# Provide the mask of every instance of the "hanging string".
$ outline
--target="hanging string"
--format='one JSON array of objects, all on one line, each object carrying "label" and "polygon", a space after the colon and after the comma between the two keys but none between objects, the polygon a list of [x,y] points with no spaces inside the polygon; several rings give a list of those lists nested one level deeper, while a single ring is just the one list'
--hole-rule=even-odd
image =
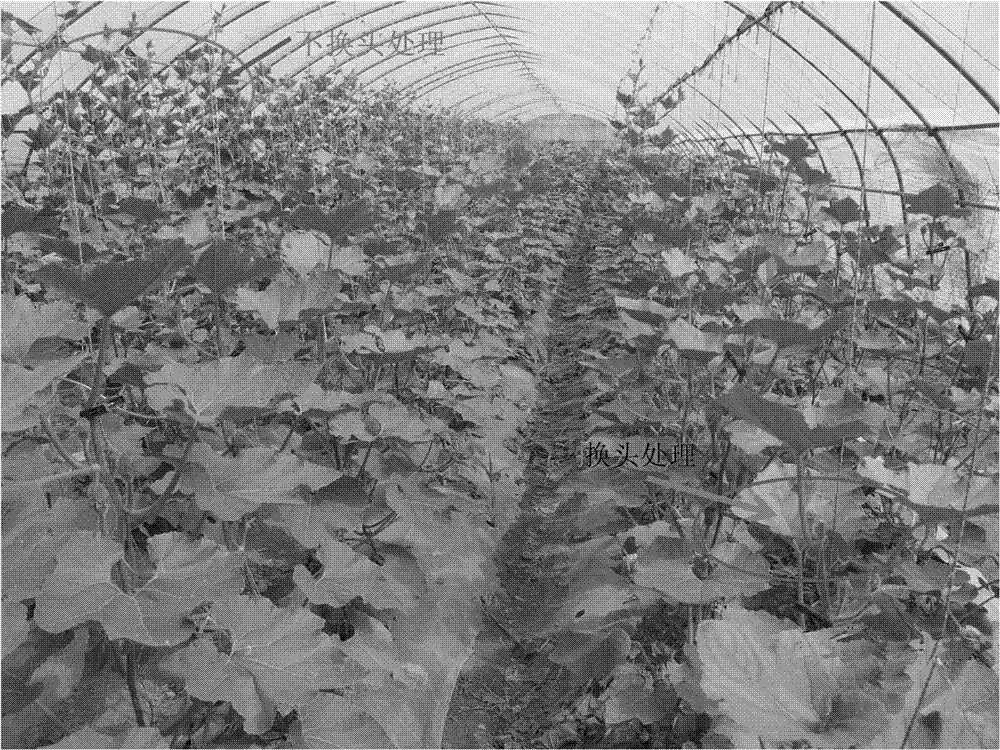
[{"label": "hanging string", "polygon": [[[774,35],[769,33],[768,38],[769,39],[765,78],[765,87],[760,131],[764,132],[767,122],[767,113],[769,101],[772,55]],[[769,151],[768,166],[770,170],[773,158],[773,151]],[[763,160],[763,151],[761,157],[761,163]]]},{"label": "hanging string", "polygon": [[[221,159],[221,141],[219,133],[219,118],[218,101],[215,95],[215,87],[217,68],[216,57],[218,53],[216,48],[213,44],[209,52],[208,89],[208,96],[210,101],[213,118],[213,133],[215,165],[218,178],[216,200],[216,212],[220,227],[221,238],[225,240],[225,216],[226,182]],[[214,4],[209,4],[209,10],[212,19],[210,28],[211,40],[217,43],[218,33]]]},{"label": "hanging string", "polygon": [[[314,158],[318,143],[316,128],[317,117],[314,108],[314,104],[316,97],[316,85],[313,73],[314,65],[308,65],[306,71],[305,93],[306,101],[306,108],[309,114],[308,121],[309,140],[308,144],[310,172],[315,193],[319,193],[317,169]],[[307,46],[306,44],[307,56],[311,56],[311,32],[306,31]]]},{"label": "hanging string", "polygon": [[[647,23],[644,31],[640,36],[632,52],[630,64],[628,70],[630,72],[638,67],[638,64],[644,44],[651,36],[653,32],[655,20],[661,8],[662,3],[657,3],[652,12]],[[620,90],[628,77],[628,72],[620,78],[617,89]],[[622,106],[616,96],[615,101],[615,112],[618,113],[618,108]],[[680,38],[684,39],[683,30],[683,17],[682,15],[681,22]]]},{"label": "hanging string", "polygon": [[[728,59],[729,47],[727,47],[720,56],[719,86],[717,96],[717,104],[722,102],[723,83],[728,67]],[[724,36],[729,36],[730,14],[732,9],[727,4],[726,9],[725,32]],[[721,123],[721,108],[715,107],[715,127],[718,129]]]},{"label": "hanging string", "polygon": [[[80,216],[73,149],[69,149],[68,159],[72,197],[70,205],[77,238],[78,258],[81,269],[84,263],[82,229]],[[61,19],[57,27],[58,55],[60,70],[60,79],[63,85],[62,98],[64,113],[64,120],[68,128],[70,120],[65,82],[65,70],[63,56],[64,40]],[[53,12],[56,13],[53,5]]]},{"label": "hanging string", "polygon": [[[968,36],[971,14],[971,4],[968,4],[963,39],[962,49],[960,59],[960,67],[964,68],[966,56],[966,52],[968,48]],[[957,77],[956,82],[954,103],[952,107],[952,126],[956,125],[957,117],[957,110],[960,91],[962,87],[962,77]],[[949,135],[949,141],[948,143],[949,149],[952,145],[956,134],[953,130]]]},{"label": "hanging string", "polygon": [[[864,126],[862,157],[862,173],[860,177],[860,181],[862,205],[867,208],[867,182],[866,178],[867,164],[868,139],[871,121],[870,113],[874,44],[875,22],[875,11],[876,5],[873,1],[871,8],[871,13],[869,37],[868,64],[865,107],[864,114],[865,121]],[[865,216],[866,229],[870,227],[870,219],[866,209]]]}]

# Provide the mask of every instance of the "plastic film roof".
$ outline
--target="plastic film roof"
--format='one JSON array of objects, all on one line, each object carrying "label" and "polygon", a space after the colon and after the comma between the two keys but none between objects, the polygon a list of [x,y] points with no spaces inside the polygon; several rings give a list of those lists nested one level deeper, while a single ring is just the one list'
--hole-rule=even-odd
[{"label": "plastic film roof", "polygon": [[[526,121],[552,115],[585,115],[605,122],[622,114],[615,92],[632,87],[627,77],[641,63],[647,92],[679,91],[684,97],[666,121],[677,134],[676,147],[696,153],[721,145],[759,156],[767,136],[806,135],[821,152],[826,166],[845,187],[856,187],[865,179],[873,196],[912,192],[940,180],[976,187],[968,201],[997,205],[998,11],[997,3],[917,2],[837,3],[818,2],[460,3],[125,2],[5,3],[5,31],[12,31],[14,62],[25,66],[55,34],[62,16],[64,51],[35,96],[87,84],[90,65],[80,56],[86,45],[117,52],[126,48],[165,63],[209,36],[242,61],[249,76],[257,65],[269,66],[273,75],[290,77],[356,74],[362,85],[393,86],[407,97],[466,116]],[[4,82],[4,114],[11,114],[28,105],[28,96],[15,82]]]}]

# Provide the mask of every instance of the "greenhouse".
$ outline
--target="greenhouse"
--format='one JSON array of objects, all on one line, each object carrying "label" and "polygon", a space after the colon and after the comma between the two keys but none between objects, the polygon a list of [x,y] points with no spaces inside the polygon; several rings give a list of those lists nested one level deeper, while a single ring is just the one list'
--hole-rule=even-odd
[{"label": "greenhouse", "polygon": [[2,7],[2,655],[1,748],[130,748],[998,748],[998,527],[1000,523],[998,4],[990,2],[271,2],[3,2]]}]

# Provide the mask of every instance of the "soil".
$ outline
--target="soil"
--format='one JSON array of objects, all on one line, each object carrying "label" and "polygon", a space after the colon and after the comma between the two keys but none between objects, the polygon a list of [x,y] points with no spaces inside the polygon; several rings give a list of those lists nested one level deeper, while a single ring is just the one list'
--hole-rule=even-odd
[{"label": "soil", "polygon": [[[582,471],[578,464],[579,447],[585,436],[586,400],[591,390],[586,369],[579,364],[579,350],[601,334],[592,312],[602,308],[613,310],[612,300],[592,278],[590,258],[595,249],[583,228],[551,308],[552,326],[548,343],[549,362],[545,370],[530,446],[531,452],[520,516],[503,538],[495,558],[500,588],[484,607],[485,626],[477,639],[475,653],[465,665],[456,687],[444,730],[443,747],[544,747],[605,745],[610,739],[594,716],[585,719],[588,700],[593,697],[594,682],[546,658],[549,643],[540,635],[550,614],[560,609],[567,596],[565,545],[624,530],[629,525],[623,516],[595,514],[586,501],[587,495],[604,489],[613,479],[611,472]],[[625,733],[634,732],[634,737],[612,734],[616,746],[647,746],[654,738],[647,728],[625,726]],[[673,618],[672,637],[683,640],[687,614]],[[573,714],[584,719],[583,726],[570,728]],[[593,737],[581,736],[589,723],[595,731]]]}]

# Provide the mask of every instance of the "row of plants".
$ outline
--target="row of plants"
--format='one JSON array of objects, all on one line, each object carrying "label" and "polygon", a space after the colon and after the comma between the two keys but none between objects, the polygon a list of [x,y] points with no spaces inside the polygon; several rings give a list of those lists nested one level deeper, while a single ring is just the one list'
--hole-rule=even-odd
[{"label": "row of plants", "polygon": [[694,160],[648,150],[605,161],[595,182],[605,193],[602,232],[589,259],[595,293],[577,308],[596,329],[579,352],[590,390],[581,464],[603,455],[588,492],[587,468],[565,493],[583,490],[559,518],[577,537],[542,549],[567,567],[567,599],[537,621],[549,658],[590,680],[585,691],[557,717],[544,740],[548,746],[659,746],[682,741],[708,747],[993,747],[997,745],[997,279],[986,278],[968,287],[967,299],[944,305],[934,293],[946,252],[962,252],[963,213],[940,184],[910,198],[911,226],[873,226],[855,201],[832,194],[808,159],[815,154],[801,141],[771,143],[773,167],[746,165],[733,155]]},{"label": "row of plants", "polygon": [[[37,109],[50,139],[5,196],[3,289],[4,531],[3,597],[4,735],[23,746],[201,746],[210,744],[409,747],[439,744],[454,683],[478,633],[478,600],[491,588],[491,551],[515,514],[526,459],[519,445],[537,395],[534,371],[544,361],[547,301],[579,213],[574,166],[527,150],[506,131],[415,114],[352,90],[273,93],[267,159],[246,158],[248,134],[217,113],[235,105],[240,82],[223,80],[209,46],[153,77],[134,59],[96,55],[96,85]],[[190,102],[196,86],[207,87],[203,105],[176,131],[163,108]],[[381,106],[381,128],[333,149],[329,140],[350,135]],[[326,131],[311,140],[291,137],[306,117]],[[108,117],[127,101],[145,116]],[[162,160],[176,142],[186,144],[173,166]]]}]

